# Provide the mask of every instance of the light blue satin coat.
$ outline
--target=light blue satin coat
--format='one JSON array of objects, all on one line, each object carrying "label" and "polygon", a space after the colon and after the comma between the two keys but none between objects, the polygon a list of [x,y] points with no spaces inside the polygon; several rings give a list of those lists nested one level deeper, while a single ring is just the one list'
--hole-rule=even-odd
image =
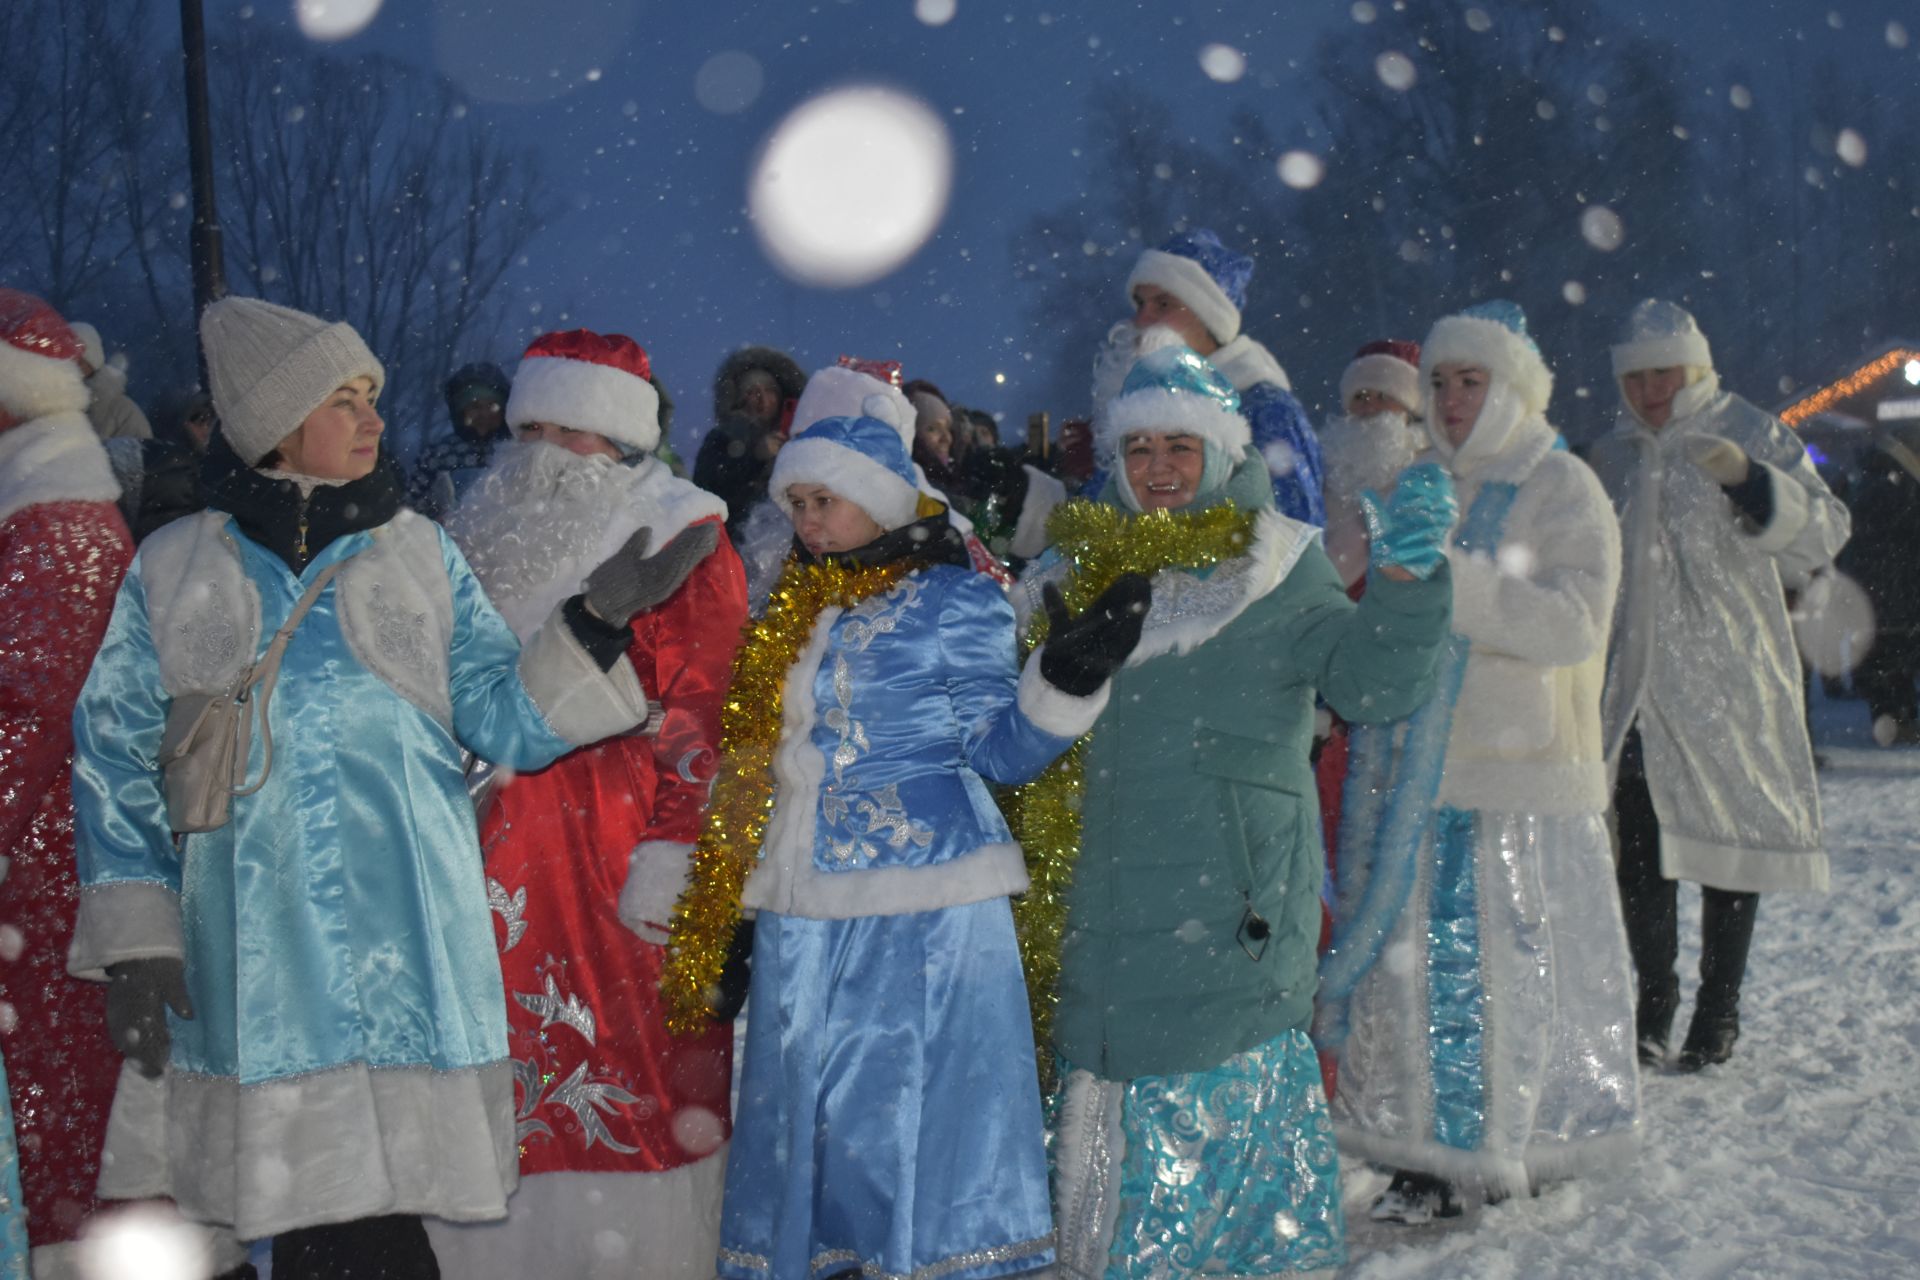
[{"label": "light blue satin coat", "polygon": [[1016,695],[1019,678],[1011,606],[996,581],[958,566],[938,565],[914,574],[893,588],[846,611],[835,621],[827,652],[814,676],[815,717],[810,739],[827,761],[812,852],[815,868],[828,872],[941,865],[987,845],[1012,842],[1009,829],[983,778],[1010,784],[1028,781],[1072,744],[1072,738],[1047,733],[1019,710]]},{"label": "light blue satin coat", "polygon": [[[571,748],[544,720],[518,676],[519,646],[451,542],[441,535],[454,612],[448,665],[454,735],[357,661],[341,628],[334,584],[324,591],[288,644],[270,709],[274,756],[271,774],[258,794],[236,798],[228,825],[173,845],[155,759],[170,701],[162,686],[139,558],[124,580],[108,632],[74,714],[76,851],[83,892],[129,883],[157,883],[178,893],[194,1019],[172,1019],[172,1068],[258,1083],[351,1063],[460,1069],[507,1057],[504,1002],[473,814],[462,777],[460,748],[516,769],[538,769]],[[260,597],[262,638],[278,627],[319,571],[368,545],[368,531],[337,538],[299,575],[233,525],[230,531]],[[263,741],[256,727],[248,778],[257,780],[265,763]]]}]

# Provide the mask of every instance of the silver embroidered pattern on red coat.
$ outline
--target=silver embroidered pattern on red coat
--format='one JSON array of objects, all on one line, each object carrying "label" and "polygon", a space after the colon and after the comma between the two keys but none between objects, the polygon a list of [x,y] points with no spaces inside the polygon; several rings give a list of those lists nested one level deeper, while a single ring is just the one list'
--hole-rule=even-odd
[{"label": "silver embroidered pattern on red coat", "polygon": [[35,1246],[70,1240],[94,1209],[100,1150],[120,1061],[105,1033],[103,989],[67,977],[65,962],[77,901],[70,780],[71,710],[105,626],[131,549],[117,512],[107,503],[62,502],[27,507],[0,525],[0,784],[0,851],[8,860],[0,898],[0,1037],[9,1077],[23,1186]]}]

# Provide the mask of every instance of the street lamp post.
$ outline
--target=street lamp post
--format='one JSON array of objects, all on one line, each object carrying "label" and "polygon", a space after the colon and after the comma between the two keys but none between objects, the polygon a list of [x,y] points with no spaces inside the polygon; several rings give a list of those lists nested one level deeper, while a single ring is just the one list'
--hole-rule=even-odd
[{"label": "street lamp post", "polygon": [[190,242],[196,327],[199,314],[213,301],[227,294],[222,244],[215,199],[204,25],[201,0],[180,0],[185,79],[190,178],[194,211]]}]

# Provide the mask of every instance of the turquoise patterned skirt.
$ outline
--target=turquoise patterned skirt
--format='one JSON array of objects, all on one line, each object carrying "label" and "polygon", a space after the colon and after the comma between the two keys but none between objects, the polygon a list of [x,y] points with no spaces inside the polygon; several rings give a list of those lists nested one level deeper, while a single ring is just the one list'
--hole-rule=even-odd
[{"label": "turquoise patterned skirt", "polygon": [[1060,1275],[1071,1280],[1154,1280],[1179,1276],[1263,1277],[1333,1268],[1345,1262],[1345,1227],[1339,1199],[1337,1155],[1314,1048],[1305,1032],[1293,1030],[1204,1072],[1106,1082],[1061,1060],[1062,1085],[1049,1100]]},{"label": "turquoise patterned skirt", "polygon": [[19,1176],[18,1155],[4,1061],[0,1059],[0,1103],[7,1104],[0,1111],[0,1280],[26,1280],[29,1274],[29,1244],[26,1226],[25,1206]]}]

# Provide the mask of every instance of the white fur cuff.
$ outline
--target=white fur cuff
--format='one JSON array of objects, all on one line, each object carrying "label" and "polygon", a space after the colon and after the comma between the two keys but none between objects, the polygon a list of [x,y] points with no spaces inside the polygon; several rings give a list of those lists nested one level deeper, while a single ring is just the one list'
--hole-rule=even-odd
[{"label": "white fur cuff", "polygon": [[528,694],[556,734],[575,746],[584,746],[623,732],[646,720],[649,709],[645,695],[628,657],[624,653],[612,669],[604,672],[573,635],[558,607],[522,651],[518,671]]},{"label": "white fur cuff", "polygon": [[681,842],[649,840],[637,845],[630,855],[628,875],[620,894],[618,912],[620,920],[644,942],[665,946],[674,909],[688,883],[693,845]]},{"label": "white fur cuff", "polygon": [[153,881],[120,881],[81,889],[75,927],[66,962],[70,975],[86,981],[106,981],[108,966],[127,960],[153,958],[185,959],[178,895],[169,886]]},{"label": "white fur cuff", "polygon": [[1105,682],[1092,694],[1082,697],[1065,693],[1046,681],[1040,670],[1041,650],[1036,650],[1028,659],[1022,671],[1018,687],[1017,702],[1019,709],[1037,728],[1055,737],[1077,738],[1089,731],[1108,702],[1112,681]]}]

